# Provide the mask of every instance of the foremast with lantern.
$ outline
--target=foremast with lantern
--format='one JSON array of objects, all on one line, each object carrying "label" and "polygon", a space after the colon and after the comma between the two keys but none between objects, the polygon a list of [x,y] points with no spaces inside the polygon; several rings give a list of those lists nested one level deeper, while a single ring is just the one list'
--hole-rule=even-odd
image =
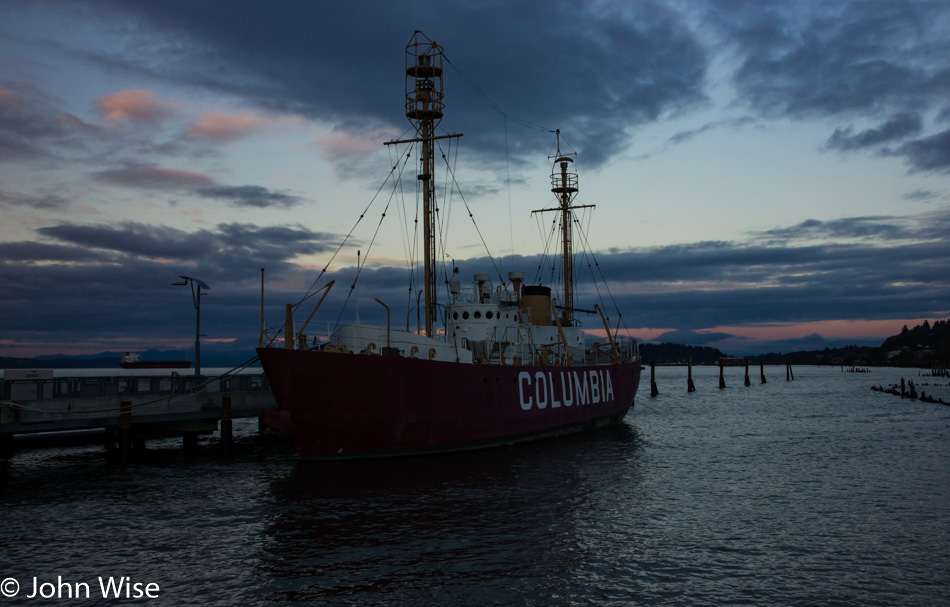
[{"label": "foremast with lantern", "polygon": [[[619,344],[601,311],[574,308],[572,234],[573,210],[592,205],[573,205],[578,189],[571,155],[560,153],[560,132],[552,172],[552,191],[559,202],[555,208],[536,211],[560,211],[562,227],[563,301],[557,304],[549,286],[524,284],[524,272],[508,272],[508,283],[494,286],[488,274],[476,274],[465,288],[455,268],[451,279],[441,324],[436,277],[436,194],[434,180],[434,141],[462,135],[434,135],[444,111],[442,47],[417,30],[406,48],[406,115],[416,128],[416,138],[385,143],[419,143],[421,150],[417,179],[422,189],[423,209],[425,327],[414,332],[385,326],[357,324],[339,327],[319,347],[308,347],[304,327],[294,330],[293,310],[288,304],[283,348],[262,347],[257,350],[281,410],[264,419],[273,430],[294,438],[301,455],[322,458],[361,457],[477,448],[575,432],[620,421],[633,404],[641,368],[634,340]],[[605,342],[585,349],[585,334],[576,318],[576,312],[599,313],[605,330]]]}]

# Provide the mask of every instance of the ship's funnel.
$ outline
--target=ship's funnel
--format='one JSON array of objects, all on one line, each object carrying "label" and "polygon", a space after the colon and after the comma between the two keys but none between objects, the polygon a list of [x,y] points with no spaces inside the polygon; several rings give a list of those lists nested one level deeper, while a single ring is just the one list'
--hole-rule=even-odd
[{"label": "ship's funnel", "polygon": [[531,324],[545,326],[550,325],[552,321],[551,310],[551,287],[536,285],[525,285],[523,288],[523,295],[519,303],[519,307],[523,317],[527,314]]}]

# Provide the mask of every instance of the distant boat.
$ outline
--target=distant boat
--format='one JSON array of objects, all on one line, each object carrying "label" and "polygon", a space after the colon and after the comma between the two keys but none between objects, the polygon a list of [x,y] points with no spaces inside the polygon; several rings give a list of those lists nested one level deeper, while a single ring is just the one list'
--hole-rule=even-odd
[{"label": "distant boat", "polygon": [[121,368],[128,369],[186,369],[191,367],[192,362],[190,359],[172,360],[140,360],[138,354],[131,353],[127,352],[120,360],[119,364]]}]

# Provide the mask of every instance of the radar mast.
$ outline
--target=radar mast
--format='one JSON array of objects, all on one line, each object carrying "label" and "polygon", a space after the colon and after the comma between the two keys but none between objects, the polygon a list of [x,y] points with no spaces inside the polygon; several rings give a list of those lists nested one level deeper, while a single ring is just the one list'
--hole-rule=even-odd
[{"label": "radar mast", "polygon": [[406,116],[416,129],[417,137],[413,139],[385,142],[389,144],[420,142],[422,148],[417,179],[422,183],[424,235],[425,335],[432,338],[437,315],[436,258],[436,210],[435,183],[433,179],[434,167],[434,140],[461,136],[460,134],[440,136],[434,136],[435,129],[443,117],[443,48],[417,29],[406,47],[405,89],[406,93]]}]

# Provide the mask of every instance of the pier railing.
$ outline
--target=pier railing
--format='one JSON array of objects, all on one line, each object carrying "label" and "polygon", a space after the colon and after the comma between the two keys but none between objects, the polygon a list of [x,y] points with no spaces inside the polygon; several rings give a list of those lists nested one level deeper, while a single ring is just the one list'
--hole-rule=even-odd
[{"label": "pier railing", "polygon": [[0,400],[17,401],[28,401],[68,398],[92,398],[134,396],[160,396],[187,393],[202,387],[204,392],[250,392],[269,391],[270,387],[264,374],[231,375],[219,381],[215,377],[178,376],[174,375],[150,376],[56,377],[52,378],[0,380]]}]

